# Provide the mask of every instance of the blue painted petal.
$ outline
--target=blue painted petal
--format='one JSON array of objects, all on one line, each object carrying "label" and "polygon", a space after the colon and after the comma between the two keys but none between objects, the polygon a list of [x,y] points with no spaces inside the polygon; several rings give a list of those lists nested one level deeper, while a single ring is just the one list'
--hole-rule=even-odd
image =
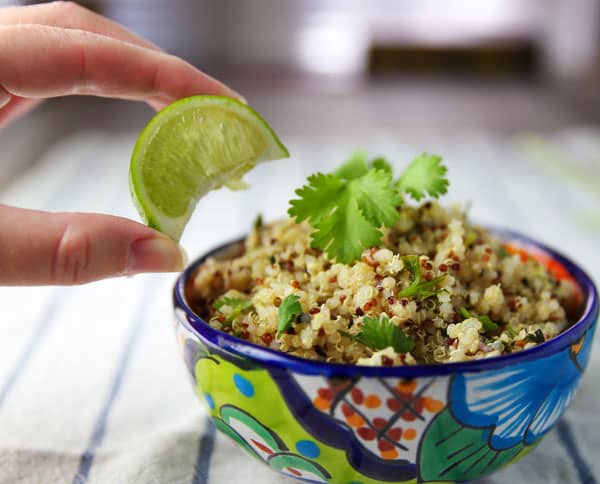
[{"label": "blue painted petal", "polygon": [[561,382],[557,385],[538,409],[525,436],[525,443],[529,445],[549,431],[554,424],[560,417],[566,408],[571,402],[575,394],[578,378],[566,382]]},{"label": "blue painted petal", "polygon": [[572,398],[572,391],[581,373],[570,359],[569,350],[560,353],[547,358],[489,372],[455,375],[450,390],[450,409],[457,420],[468,426],[477,428],[494,427],[489,442],[492,447],[498,450],[508,449],[523,441],[526,437],[530,444],[545,433],[557,419]]}]

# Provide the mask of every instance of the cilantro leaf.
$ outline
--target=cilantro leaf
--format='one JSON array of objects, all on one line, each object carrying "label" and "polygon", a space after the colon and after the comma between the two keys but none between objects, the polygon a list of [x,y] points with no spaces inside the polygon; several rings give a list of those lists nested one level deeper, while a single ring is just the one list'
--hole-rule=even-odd
[{"label": "cilantro leaf", "polygon": [[362,252],[365,248],[376,246],[380,244],[382,239],[382,232],[366,219],[359,209],[357,201],[348,193],[339,201],[339,208],[327,218],[321,220],[316,226],[317,230],[312,233],[312,245],[324,249],[329,257],[343,263],[348,263],[360,259]]},{"label": "cilantro leaf", "polygon": [[364,150],[356,150],[350,157],[350,158],[335,171],[335,176],[347,180],[351,180],[362,176],[366,174],[368,170],[367,161],[367,152]]},{"label": "cilantro leaf", "polygon": [[391,165],[384,157],[377,157],[368,163],[367,162],[367,152],[364,150],[357,150],[351,155],[349,159],[336,170],[334,174],[341,179],[350,180],[361,177],[366,174],[368,170],[372,168],[386,172],[393,176],[393,170]]},{"label": "cilantro leaf", "polygon": [[278,324],[277,337],[279,338],[283,332],[287,331],[291,326],[293,322],[302,312],[302,308],[299,302],[299,296],[291,294],[287,296],[282,302],[278,309]]},{"label": "cilantro leaf", "polygon": [[393,169],[391,165],[385,158],[381,157],[376,158],[370,162],[369,167],[373,168],[387,172],[391,174],[393,174]]},{"label": "cilantro leaf", "polygon": [[234,310],[238,310],[242,311],[250,308],[253,304],[251,300],[242,299],[234,298],[224,297],[217,300],[213,303],[213,307],[219,311],[223,306],[228,306]]},{"label": "cilantro leaf", "polygon": [[466,319],[473,318],[478,319],[482,324],[482,328],[486,331],[494,331],[498,329],[499,325],[491,320],[487,315],[478,316],[472,313],[464,307],[461,307],[460,310],[461,315]]},{"label": "cilantro leaf", "polygon": [[390,346],[398,353],[406,353],[411,351],[415,348],[415,343],[410,337],[406,335],[402,329],[392,323],[385,314],[380,317],[364,317],[362,321],[361,332],[353,337],[357,341],[374,350],[381,350]]},{"label": "cilantro leaf", "polygon": [[396,208],[401,202],[401,198],[393,189],[391,185],[392,179],[391,174],[381,170],[371,169],[362,177],[353,181],[350,185],[351,193],[355,196],[361,211],[367,220],[377,227],[383,226],[390,227],[398,220],[398,213]]},{"label": "cilantro leaf", "polygon": [[425,299],[438,294],[443,290],[439,288],[439,284],[445,279],[446,275],[439,276],[430,280],[422,280],[420,262],[419,257],[415,255],[404,256],[403,260],[407,269],[411,274],[411,284],[407,287],[398,293],[398,297],[402,298],[407,297],[414,297],[418,299]]},{"label": "cilantro leaf", "polygon": [[[359,259],[364,249],[380,245],[383,237],[382,227],[393,227],[399,217],[398,208],[403,204],[403,193],[408,193],[418,201],[427,194],[436,197],[447,191],[446,167],[442,165],[440,157],[424,153],[413,161],[398,180],[394,183],[392,166],[381,156],[367,163],[367,153],[362,150],[356,152],[333,174],[317,173],[308,177],[307,183],[295,192],[299,198],[291,200],[288,214],[298,222],[307,220],[315,230],[312,234],[312,246],[324,250],[330,258],[342,263],[350,263]],[[422,282],[421,286],[409,290],[426,297],[437,293],[434,287],[442,281],[443,276],[432,281]]]},{"label": "cilantro leaf", "polygon": [[313,227],[317,228],[319,222],[337,208],[340,200],[345,193],[346,189],[346,185],[343,180],[332,174],[315,173],[307,178],[308,184],[303,186],[295,191],[299,198],[291,200],[288,212],[290,216],[295,217],[297,222],[308,220]]},{"label": "cilantro leaf", "polygon": [[246,310],[254,306],[251,300],[242,299],[234,298],[224,297],[217,300],[213,303],[213,307],[220,312],[222,312],[221,309],[225,306],[231,308],[231,311],[224,322],[228,323],[232,321]]},{"label": "cilantro leaf", "polygon": [[424,153],[414,159],[410,165],[406,168],[398,180],[396,186],[399,193],[409,193],[417,202],[428,194],[433,197],[437,197],[447,192],[448,181],[445,176],[447,169],[441,162],[441,157]]},{"label": "cilantro leaf", "polygon": [[[363,250],[381,244],[382,236],[381,226],[392,226],[398,218],[396,207],[401,203],[401,199],[392,186],[392,175],[382,170],[370,169],[366,173],[350,180],[344,180],[335,175],[326,175],[319,173],[308,178],[309,183],[295,192],[301,198],[290,201],[289,215],[295,218],[299,222],[307,219],[316,230],[312,235],[312,244],[325,250],[329,257],[343,263],[349,263],[360,258]],[[358,171],[352,171],[351,176],[355,175]]]}]

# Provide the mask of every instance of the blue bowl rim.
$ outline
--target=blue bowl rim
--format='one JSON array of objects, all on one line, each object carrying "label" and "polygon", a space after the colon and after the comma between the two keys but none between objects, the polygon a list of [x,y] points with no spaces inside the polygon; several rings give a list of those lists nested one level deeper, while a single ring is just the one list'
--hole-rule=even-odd
[{"label": "blue bowl rim", "polygon": [[463,372],[479,372],[499,368],[556,354],[578,341],[598,319],[599,307],[598,290],[591,279],[584,270],[558,251],[517,232],[503,228],[486,226],[490,231],[505,242],[515,242],[538,249],[560,262],[568,271],[582,290],[585,307],[579,319],[561,334],[535,347],[515,353],[482,359],[440,364],[424,364],[408,366],[375,367],[337,363],[330,363],[302,358],[249,342],[213,328],[191,309],[185,298],[185,285],[196,269],[210,257],[241,242],[243,238],[223,244],[211,250],[191,263],[179,276],[173,289],[173,300],[175,308],[180,308],[185,312],[189,330],[196,334],[200,339],[204,339],[226,351],[232,352],[239,357],[250,359],[265,367],[273,366],[303,374],[334,376],[352,378],[364,376],[369,377],[386,377],[407,378],[440,376]]}]

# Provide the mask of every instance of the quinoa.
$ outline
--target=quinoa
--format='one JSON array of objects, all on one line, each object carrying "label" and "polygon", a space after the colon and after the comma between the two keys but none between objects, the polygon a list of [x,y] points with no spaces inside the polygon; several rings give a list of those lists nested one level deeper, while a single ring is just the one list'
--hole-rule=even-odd
[{"label": "quinoa", "polygon": [[[310,246],[310,225],[288,219],[267,225],[257,224],[244,242],[241,254],[230,258],[210,258],[196,271],[189,288],[193,309],[213,327],[254,343],[302,357],[330,362],[369,365],[402,365],[456,362],[496,356],[531,348],[559,334],[569,325],[566,309],[577,294],[577,287],[568,279],[558,280],[538,261],[521,253],[510,253],[503,244],[485,229],[471,224],[458,208],[448,210],[433,201],[416,207],[402,206],[396,226],[385,230],[382,246],[365,250],[360,261],[346,265],[329,260],[324,252]],[[411,352],[398,353],[391,347],[373,350],[358,340],[364,318],[384,315],[416,343]],[[411,273],[406,266],[405,256],[417,256],[424,281],[440,278],[437,293],[426,298],[398,296],[411,282]],[[288,330],[277,336],[279,306],[289,295],[297,295],[302,310]],[[214,302],[223,298],[247,301],[242,311],[222,303],[216,310]],[[482,320],[486,317],[494,323],[486,328]]]}]

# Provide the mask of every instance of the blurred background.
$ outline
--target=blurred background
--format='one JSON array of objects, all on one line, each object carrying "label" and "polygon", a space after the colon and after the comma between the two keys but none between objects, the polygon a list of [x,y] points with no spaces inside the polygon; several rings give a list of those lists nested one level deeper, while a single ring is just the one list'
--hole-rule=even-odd
[{"label": "blurred background", "polygon": [[[358,142],[381,129],[400,134],[488,130],[507,134],[526,130],[539,132],[600,123],[600,2],[596,0],[370,0],[246,0],[87,0],[77,2],[121,23],[170,52],[179,55],[234,87],[272,123],[281,136],[312,136],[360,133]],[[0,187],[33,162],[53,142],[78,130],[95,129],[137,133],[151,114],[148,108],[128,102],[74,98],[53,100],[28,117],[0,134],[3,148],[12,142],[11,155],[3,160]],[[29,133],[22,146],[15,147],[19,132]],[[35,3],[0,0],[0,6]]]}]

